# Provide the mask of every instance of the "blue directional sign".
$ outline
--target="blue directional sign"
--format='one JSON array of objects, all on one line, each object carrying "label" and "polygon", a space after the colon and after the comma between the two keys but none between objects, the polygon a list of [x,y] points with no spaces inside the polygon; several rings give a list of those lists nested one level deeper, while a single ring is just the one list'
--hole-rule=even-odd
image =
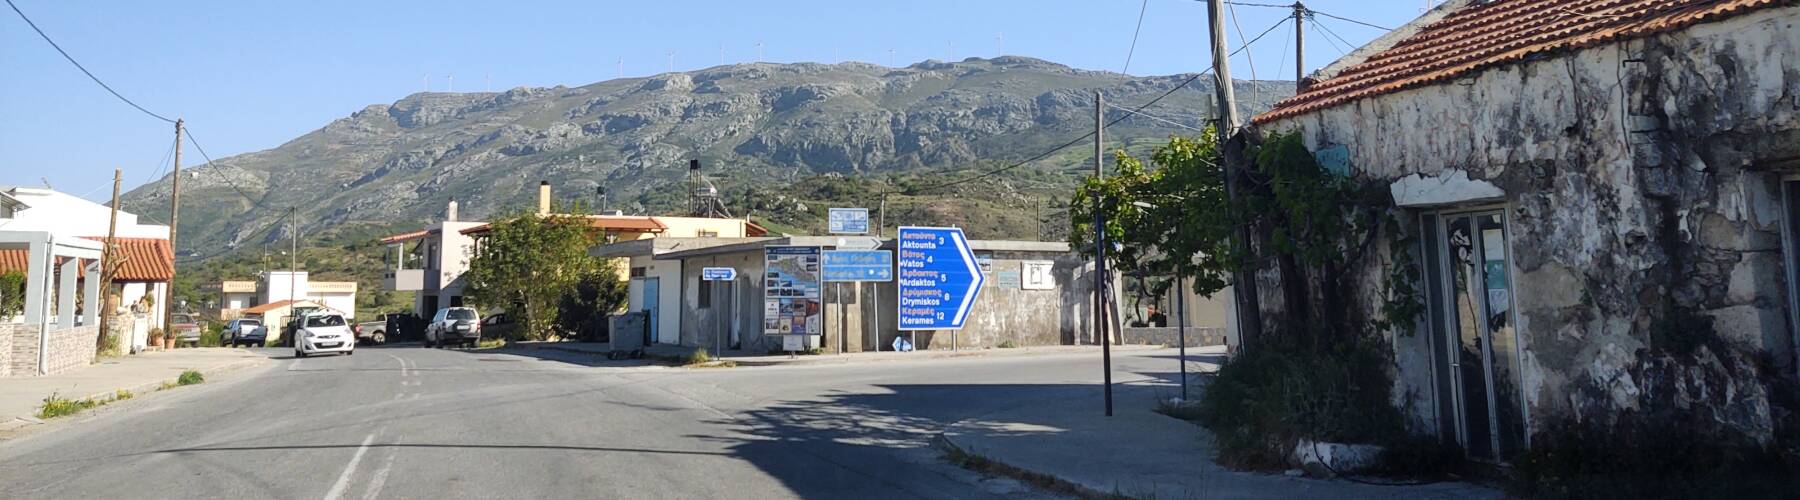
[{"label": "blue directional sign", "polygon": [[823,252],[822,271],[825,282],[885,282],[892,281],[893,255],[891,251],[885,250],[827,250]]},{"label": "blue directional sign", "polygon": [[961,328],[984,282],[984,278],[962,230],[954,228],[919,227],[901,226],[898,231],[898,325],[900,330],[953,330]]},{"label": "blue directional sign", "polygon": [[706,281],[732,281],[736,279],[737,273],[737,269],[730,267],[704,267],[702,271],[702,278]]},{"label": "blue directional sign", "polygon": [[868,210],[864,208],[828,208],[828,232],[832,234],[868,234]]}]

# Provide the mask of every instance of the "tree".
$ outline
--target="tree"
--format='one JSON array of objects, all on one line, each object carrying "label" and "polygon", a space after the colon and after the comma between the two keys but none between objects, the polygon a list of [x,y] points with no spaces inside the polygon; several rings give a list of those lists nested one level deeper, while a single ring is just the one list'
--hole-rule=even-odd
[{"label": "tree", "polygon": [[23,313],[27,280],[24,274],[16,271],[0,272],[0,321]]},{"label": "tree", "polygon": [[1178,274],[1191,281],[1195,292],[1208,296],[1225,288],[1236,255],[1232,252],[1228,239],[1239,216],[1226,202],[1220,156],[1214,134],[1208,133],[1193,138],[1175,137],[1155,151],[1151,159],[1156,168],[1152,171],[1139,159],[1118,150],[1114,174],[1101,181],[1089,176],[1070,201],[1071,245],[1085,256],[1093,256],[1094,193],[1102,194],[1099,209],[1106,213],[1106,239],[1117,244],[1109,255],[1109,265],[1140,276],[1161,276]]},{"label": "tree", "polygon": [[564,297],[577,292],[577,286],[584,277],[605,276],[617,282],[616,272],[606,260],[589,256],[587,251],[598,239],[584,217],[558,214],[542,215],[528,212],[496,221],[478,243],[465,278],[468,282],[470,299],[481,306],[504,309],[522,321],[522,336],[531,339],[545,339],[555,334],[554,326]]}]

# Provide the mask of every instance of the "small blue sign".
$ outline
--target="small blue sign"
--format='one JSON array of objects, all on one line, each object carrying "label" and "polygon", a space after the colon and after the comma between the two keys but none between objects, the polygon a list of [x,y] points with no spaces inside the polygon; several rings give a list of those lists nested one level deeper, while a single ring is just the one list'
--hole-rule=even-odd
[{"label": "small blue sign", "polygon": [[975,257],[961,229],[954,228],[914,227],[904,226],[898,229],[898,326],[900,330],[952,330],[962,328],[970,310],[985,280]]},{"label": "small blue sign", "polygon": [[829,208],[828,213],[828,232],[832,234],[868,234],[868,210],[864,208]]},{"label": "small blue sign", "polygon": [[823,254],[822,273],[826,282],[885,282],[892,281],[893,255],[890,250],[825,250]]},{"label": "small blue sign", "polygon": [[702,271],[702,278],[706,281],[732,281],[736,279],[737,273],[736,268],[726,267],[705,267]]}]

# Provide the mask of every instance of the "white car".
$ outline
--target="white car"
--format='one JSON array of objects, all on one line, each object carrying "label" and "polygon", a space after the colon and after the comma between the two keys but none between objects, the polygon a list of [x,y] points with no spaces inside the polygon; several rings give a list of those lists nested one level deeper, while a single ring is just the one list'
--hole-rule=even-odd
[{"label": "white car", "polygon": [[425,332],[425,347],[442,346],[456,344],[472,347],[479,343],[481,327],[478,313],[473,308],[465,307],[451,307],[438,310]]},{"label": "white car", "polygon": [[349,324],[341,314],[330,312],[314,312],[300,318],[294,340],[295,357],[303,358],[313,354],[332,353],[340,352],[352,356],[357,339],[350,329]]}]

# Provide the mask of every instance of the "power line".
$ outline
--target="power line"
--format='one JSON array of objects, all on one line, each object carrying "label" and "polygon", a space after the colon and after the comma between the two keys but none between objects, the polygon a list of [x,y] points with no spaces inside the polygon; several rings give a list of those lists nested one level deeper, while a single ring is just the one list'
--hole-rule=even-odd
[{"label": "power line", "polygon": [[197,171],[201,168],[211,165],[218,174],[220,178],[240,196],[251,203],[253,208],[264,208],[261,200],[251,197],[243,190],[232,181],[229,175],[223,172],[217,172],[221,169],[210,157],[199,143],[195,139],[190,128],[186,134],[188,140],[202,156],[207,162],[200,167],[196,167],[193,171]]},{"label": "power line", "polygon": [[1115,109],[1147,118],[1180,128],[1204,133],[1204,129],[1199,127],[1182,123],[1156,115],[1140,111],[1122,107],[1108,103],[1105,106]]},{"label": "power line", "polygon": [[1388,28],[1373,24],[1343,17],[1323,12],[1316,11],[1311,9],[1305,9],[1310,13],[1324,16],[1376,29],[1387,31],[1392,31],[1392,28]]},{"label": "power line", "polygon": [[[229,246],[217,251],[204,255],[180,256],[178,254],[176,258],[178,262],[192,262],[203,261],[238,250],[236,246]],[[253,236],[264,233],[273,228],[278,224],[287,222],[286,216],[279,216],[274,218],[262,227],[248,234],[249,236]]]},{"label": "power line", "polygon": [[[1245,53],[1247,60],[1252,84],[1250,90],[1250,102],[1256,102],[1257,90],[1256,82],[1258,78],[1254,62],[1253,53]],[[1228,6],[1233,25],[1237,31],[1240,38],[1244,38],[1244,35],[1239,18],[1235,12],[1235,5]],[[1275,25],[1280,27],[1280,24]]]},{"label": "power line", "polygon": [[[885,191],[880,195],[914,193],[939,189],[983,179],[1015,169],[1050,156],[1061,150],[1082,142],[1093,136],[1095,132],[1091,131],[1083,135],[1022,161],[965,178],[899,191],[891,190]],[[1129,117],[1131,113],[1135,113],[1154,105],[1164,98],[1185,87],[1201,77],[1212,73],[1212,68],[1192,76],[1155,98],[1133,109],[1126,115],[1107,122],[1105,126],[1111,126]],[[1228,58],[1247,49],[1253,44],[1286,23],[1290,18],[1284,18],[1254,38],[1245,42],[1237,49],[1227,54]],[[1215,75],[1214,82],[1219,82]]]},{"label": "power line", "polygon": [[1124,74],[1128,73],[1128,70],[1135,52],[1135,48],[1140,33],[1143,20],[1147,11],[1148,0],[1143,0],[1140,9],[1140,13],[1133,34],[1125,63],[1123,68],[1120,73]]},{"label": "power line", "polygon": [[1318,22],[1315,17],[1313,20],[1313,25],[1318,27],[1345,44],[1348,47],[1354,49],[1356,46],[1333,31],[1324,23]]},{"label": "power line", "polygon": [[[1386,31],[1392,31],[1392,29],[1378,25],[1331,14],[1314,10],[1309,7],[1301,6],[1308,14],[1317,14],[1369,27]],[[1295,6],[1291,4],[1285,5],[1263,3],[1245,2],[1226,1],[1225,4],[1232,5],[1239,5],[1251,7],[1279,8],[1284,9],[1291,9]]]},{"label": "power line", "polygon": [[168,123],[176,123],[174,120],[148,110],[122,95],[95,75],[81,64],[52,39],[16,6],[12,0],[5,0],[9,7],[48,43],[66,59],[97,84],[122,101],[145,114]]}]

